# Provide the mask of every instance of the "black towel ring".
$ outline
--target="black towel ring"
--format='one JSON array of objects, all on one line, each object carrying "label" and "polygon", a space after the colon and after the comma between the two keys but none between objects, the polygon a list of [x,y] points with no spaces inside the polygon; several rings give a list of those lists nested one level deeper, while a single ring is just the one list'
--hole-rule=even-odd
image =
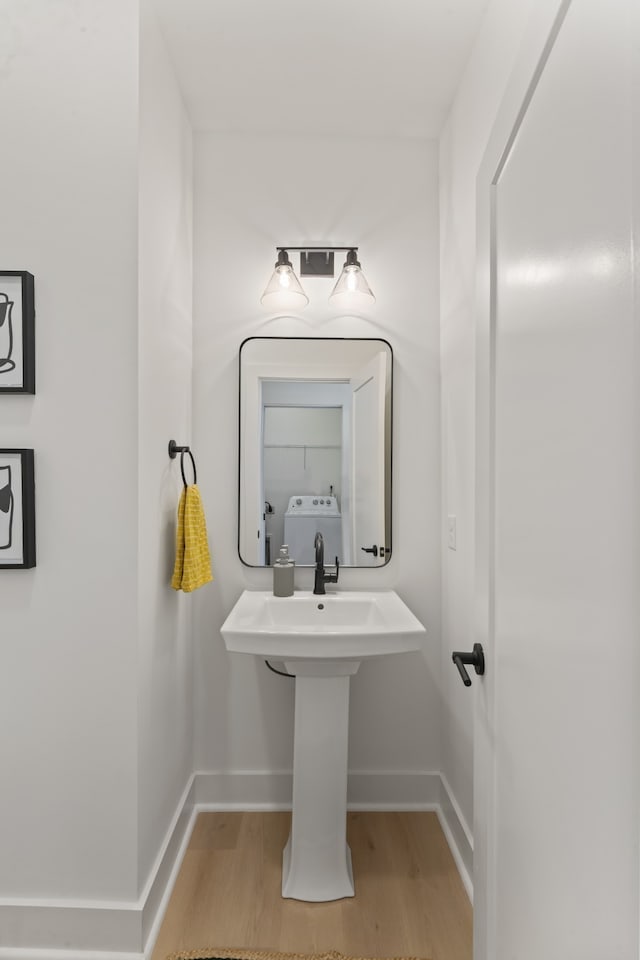
[{"label": "black towel ring", "polygon": [[181,451],[180,466],[184,487],[189,487],[185,474],[184,465],[184,461],[185,453],[187,453],[191,460],[193,472],[193,484],[195,485],[197,482],[197,474],[195,462],[192,452],[187,447],[187,451]]},{"label": "black towel ring", "polygon": [[193,484],[197,484],[197,472],[194,458],[189,446],[178,446],[175,440],[170,440],[168,447],[169,457],[174,460],[178,452],[181,454],[180,461],[180,468],[184,486],[188,486],[184,468],[184,457],[185,453],[188,453],[191,460],[193,472]]}]

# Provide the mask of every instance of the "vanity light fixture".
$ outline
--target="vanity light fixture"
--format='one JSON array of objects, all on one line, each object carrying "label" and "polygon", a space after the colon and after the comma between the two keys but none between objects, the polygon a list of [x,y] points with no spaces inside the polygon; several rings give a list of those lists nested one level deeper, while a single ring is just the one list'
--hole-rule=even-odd
[{"label": "vanity light fixture", "polygon": [[340,308],[346,308],[357,305],[365,307],[375,302],[375,298],[362,272],[360,263],[357,257],[357,248],[353,248],[348,251],[342,272],[329,298],[331,305]]},{"label": "vanity light fixture", "polygon": [[300,252],[300,276],[334,277],[334,253],[339,250],[347,253],[341,274],[329,298],[330,305],[346,310],[370,306],[375,302],[375,298],[364,276],[357,255],[358,248],[353,246],[329,247],[304,247],[290,246],[277,248],[278,257],[273,274],[261,298],[261,304],[269,309],[303,308],[309,301],[294,271],[288,256],[288,251]]},{"label": "vanity light fixture", "polygon": [[294,271],[286,250],[278,247],[278,257],[273,274],[261,298],[261,304],[270,309],[296,308],[301,310],[309,301]]}]

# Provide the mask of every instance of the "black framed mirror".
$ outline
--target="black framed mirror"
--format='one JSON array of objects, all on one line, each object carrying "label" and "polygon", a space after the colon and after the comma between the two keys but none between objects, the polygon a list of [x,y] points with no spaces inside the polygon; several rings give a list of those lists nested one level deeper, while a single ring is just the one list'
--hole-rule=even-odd
[{"label": "black framed mirror", "polygon": [[250,566],[271,566],[284,543],[298,566],[312,566],[315,532],[323,533],[326,564],[332,564],[337,556],[342,567],[379,567],[387,563],[391,555],[392,381],[393,354],[389,342],[381,339],[255,337],[245,340],[240,347],[239,498],[238,544],[241,561]]}]

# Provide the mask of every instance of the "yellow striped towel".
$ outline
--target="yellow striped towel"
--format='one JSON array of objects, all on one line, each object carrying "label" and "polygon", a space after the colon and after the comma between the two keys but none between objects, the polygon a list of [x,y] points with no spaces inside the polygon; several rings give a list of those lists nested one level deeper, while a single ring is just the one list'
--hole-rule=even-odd
[{"label": "yellow striped towel", "polygon": [[183,488],[179,503],[176,536],[176,554],[174,570],[171,585],[176,590],[190,592],[213,580],[207,536],[206,524],[201,497],[198,486],[194,484]]}]

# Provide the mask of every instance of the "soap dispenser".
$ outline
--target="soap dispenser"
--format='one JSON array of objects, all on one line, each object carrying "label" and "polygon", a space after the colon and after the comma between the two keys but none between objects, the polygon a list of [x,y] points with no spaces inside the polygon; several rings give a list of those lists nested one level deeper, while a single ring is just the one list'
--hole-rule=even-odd
[{"label": "soap dispenser", "polygon": [[295,565],[294,561],[290,558],[288,545],[282,545],[279,552],[279,556],[274,563],[273,572],[273,595],[279,597],[285,597],[292,596],[294,592],[294,571]]}]

